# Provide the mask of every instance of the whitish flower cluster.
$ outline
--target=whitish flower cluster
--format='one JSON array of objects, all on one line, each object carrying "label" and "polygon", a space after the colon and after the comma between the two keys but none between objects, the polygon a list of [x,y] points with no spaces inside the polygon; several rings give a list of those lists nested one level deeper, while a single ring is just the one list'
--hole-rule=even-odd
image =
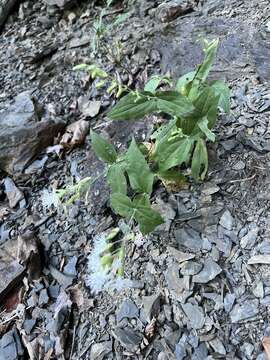
[{"label": "whitish flower cluster", "polygon": [[110,245],[107,239],[106,234],[103,233],[98,235],[94,238],[93,249],[88,258],[87,275],[85,280],[86,284],[91,290],[94,294],[104,290],[108,291],[117,290],[121,290],[129,286],[130,281],[119,276],[119,271],[123,265],[121,260],[116,256],[112,256],[112,262],[106,263],[106,255],[103,254],[107,252],[110,254],[108,251]]}]

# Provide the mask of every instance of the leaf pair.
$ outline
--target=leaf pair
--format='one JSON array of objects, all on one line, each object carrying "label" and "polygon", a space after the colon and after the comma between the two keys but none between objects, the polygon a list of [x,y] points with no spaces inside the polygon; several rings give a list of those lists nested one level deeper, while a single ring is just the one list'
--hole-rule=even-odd
[{"label": "leaf pair", "polygon": [[[151,231],[163,221],[160,215],[156,211],[151,208],[149,197],[152,192],[154,177],[143,155],[139,149],[134,139],[132,141],[127,151],[124,156],[118,157],[117,153],[114,146],[93,131],[91,131],[91,137],[93,149],[98,157],[109,165],[107,175],[107,180],[111,189],[111,205],[115,212],[127,218],[133,218],[138,222],[143,233],[147,233]],[[127,195],[128,186],[125,173],[128,175],[130,186],[134,192],[138,194],[132,201]]]},{"label": "leaf pair", "polygon": [[118,193],[116,193],[111,195],[111,204],[116,213],[124,217],[129,218],[133,218],[137,221],[140,226],[140,229],[143,234],[151,233],[156,227],[164,222],[162,218],[158,212],[152,209],[148,197],[144,197],[140,200],[135,198],[132,202],[130,198],[125,195]]}]

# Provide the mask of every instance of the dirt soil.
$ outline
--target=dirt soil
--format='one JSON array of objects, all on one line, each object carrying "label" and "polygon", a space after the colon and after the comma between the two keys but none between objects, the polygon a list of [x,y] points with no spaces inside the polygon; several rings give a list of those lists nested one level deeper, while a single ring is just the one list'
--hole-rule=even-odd
[{"label": "dirt soil", "polygon": [[[87,73],[73,71],[74,66],[81,63],[97,63],[133,88],[141,88],[151,75],[165,73],[176,78],[190,70],[203,59],[198,39],[219,37],[221,43],[211,78],[225,78],[231,89],[231,114],[219,116],[215,132],[218,142],[209,146],[210,168],[206,181],[199,183],[189,182],[182,190],[169,193],[159,183],[154,190],[153,201],[161,210],[167,222],[149,236],[141,236],[137,228],[135,240],[127,246],[123,290],[108,289],[95,294],[89,280],[89,261],[96,239],[123,222],[110,209],[108,201],[109,192],[103,178],[96,181],[87,197],[83,197],[68,207],[58,206],[51,190],[66,187],[86,177],[94,178],[104,170],[103,164],[94,156],[88,135],[82,145],[60,152],[40,152],[35,165],[18,174],[9,175],[18,189],[14,207],[7,199],[3,184],[0,190],[0,291],[0,308],[0,359],[99,359],[199,360],[212,359],[267,359],[266,351],[270,349],[270,218],[269,214],[270,186],[270,139],[269,122],[270,100],[270,5],[268,0],[138,1],[114,1],[104,19],[106,24],[112,23],[119,14],[129,12],[129,17],[105,36],[96,54],[91,50],[94,36],[93,23],[104,5],[97,1],[79,1],[70,5],[68,1],[55,1],[64,8],[48,5],[49,1],[22,1],[9,17],[0,37],[0,116],[19,93],[30,92],[40,119],[59,118],[66,126],[79,120],[87,121],[90,127],[110,139],[119,149],[125,148],[133,136],[137,139],[148,139],[154,117],[139,122],[113,122],[105,116],[116,99],[97,88]],[[122,44],[121,61],[116,58],[116,40]],[[28,254],[26,262],[16,263],[18,247],[21,260]],[[93,111],[93,105],[98,106],[97,114],[91,116],[84,110]]]}]

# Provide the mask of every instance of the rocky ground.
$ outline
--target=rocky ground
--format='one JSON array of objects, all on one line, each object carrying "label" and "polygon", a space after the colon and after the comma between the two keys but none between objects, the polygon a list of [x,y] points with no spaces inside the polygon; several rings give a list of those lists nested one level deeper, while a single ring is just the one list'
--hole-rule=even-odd
[{"label": "rocky ground", "polygon": [[[269,175],[270,45],[269,2],[253,0],[195,1],[116,1],[105,14],[104,23],[111,24],[119,14],[128,13],[129,17],[108,32],[95,53],[93,52],[94,22],[102,8],[102,2],[53,0],[35,1],[29,0],[21,3],[8,18],[0,36],[0,166],[3,171],[0,192],[0,337],[0,359],[151,359],[155,360],[182,359],[202,360],[209,359],[267,359],[270,343],[269,311],[270,307]],[[108,191],[102,179],[96,182],[87,198],[83,197],[68,207],[58,206],[51,190],[65,187],[87,177],[94,177],[104,169],[93,153],[87,133],[92,128],[110,138],[118,147],[125,146],[132,137],[147,138],[151,130],[151,120],[133,123],[111,123],[105,112],[114,102],[114,98],[97,89],[87,74],[73,71],[73,66],[83,62],[98,63],[131,87],[141,88],[150,75],[164,73],[177,77],[190,70],[202,60],[202,54],[197,39],[220,37],[221,44],[212,76],[227,79],[232,91],[231,115],[220,117],[215,130],[218,142],[210,148],[210,170],[206,181],[200,184],[190,183],[181,191],[169,193],[161,186],[156,187],[153,198],[167,222],[148,237],[138,235],[126,251],[125,288],[120,291],[113,290],[94,293],[89,284],[88,258],[97,236],[119,225],[119,218],[112,213],[108,205]],[[123,45],[118,54],[116,40]]]}]

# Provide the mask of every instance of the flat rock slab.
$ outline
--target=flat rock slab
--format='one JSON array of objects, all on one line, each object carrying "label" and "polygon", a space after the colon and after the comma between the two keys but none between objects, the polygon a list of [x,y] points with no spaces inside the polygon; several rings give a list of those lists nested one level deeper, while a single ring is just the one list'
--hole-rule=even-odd
[{"label": "flat rock slab", "polygon": [[10,174],[15,174],[23,172],[24,168],[43,150],[48,146],[51,145],[55,136],[64,129],[65,123],[59,119],[57,120],[42,120],[40,121],[33,101],[29,92],[23,92],[16,97],[13,103],[7,109],[0,111],[0,168]]},{"label": "flat rock slab", "polygon": [[[201,62],[203,58],[203,54],[199,39],[210,39],[220,37],[221,41],[213,71],[213,77],[218,76],[222,76],[231,79],[235,79],[239,78],[239,73],[244,74],[248,65],[254,68],[259,76],[264,80],[270,81],[270,74],[268,65],[270,56],[270,34],[266,35],[261,33],[258,29],[247,23],[238,21],[233,19],[219,18],[195,17],[188,17],[179,19],[171,30],[166,29],[162,34],[159,33],[154,43],[156,48],[161,54],[161,63],[162,73],[170,71],[173,76],[179,76],[193,70],[196,65]],[[267,36],[268,40],[264,37]]]},{"label": "flat rock slab", "polygon": [[2,302],[2,300],[11,289],[21,280],[25,270],[25,268],[15,260],[9,264],[3,264],[0,268],[0,302]]}]

